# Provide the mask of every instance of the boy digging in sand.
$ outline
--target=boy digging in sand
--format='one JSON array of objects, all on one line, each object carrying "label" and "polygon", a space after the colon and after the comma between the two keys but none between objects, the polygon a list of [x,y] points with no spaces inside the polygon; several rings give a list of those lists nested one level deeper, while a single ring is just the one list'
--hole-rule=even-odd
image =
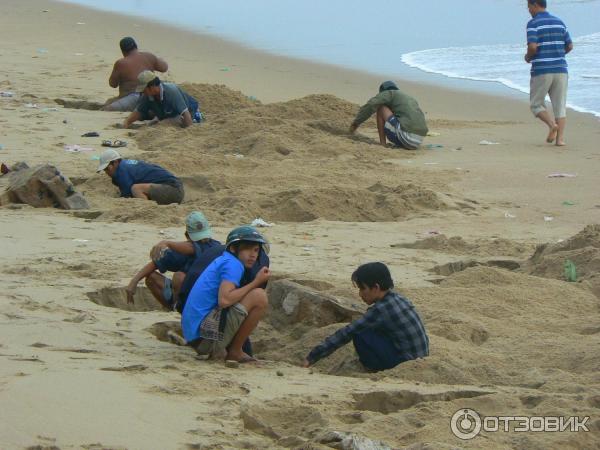
[{"label": "boy digging in sand", "polygon": [[352,282],[358,288],[361,299],[370,306],[363,316],[330,336],[312,350],[305,359],[303,366],[309,367],[352,340],[360,361],[365,368],[372,371],[379,371],[393,368],[403,362],[428,356],[429,352],[429,340],[420,317],[409,300],[392,291],[393,283],[389,270],[385,264],[378,262],[361,265],[352,275]]},{"label": "boy digging in sand", "polygon": [[[187,216],[185,221],[186,225],[185,242],[176,242],[164,241],[168,247],[162,249],[158,254],[153,256],[151,261],[144,266],[131,280],[126,290],[128,303],[134,303],[134,293],[139,282],[143,279],[153,295],[166,309],[173,310],[187,272],[197,258],[210,248],[219,247],[220,243],[212,238],[212,229],[206,217],[200,212],[194,211]],[[167,270],[174,273],[172,280],[163,275]],[[191,246],[191,253],[187,248]]]},{"label": "boy digging in sand", "polygon": [[[264,266],[258,273],[252,282],[242,287],[240,285],[245,269],[251,269],[258,257],[261,250],[268,251],[268,242],[257,230],[249,226],[242,226],[231,231],[227,237],[226,250],[223,255],[215,259],[203,272],[190,292],[183,310],[181,322],[184,337],[187,342],[199,355],[209,355],[212,359],[223,358],[243,362],[257,361],[242,350],[242,346],[266,311],[268,300],[265,290],[260,288],[270,277],[270,269]],[[221,320],[221,313],[224,308],[229,308],[224,324]]]}]

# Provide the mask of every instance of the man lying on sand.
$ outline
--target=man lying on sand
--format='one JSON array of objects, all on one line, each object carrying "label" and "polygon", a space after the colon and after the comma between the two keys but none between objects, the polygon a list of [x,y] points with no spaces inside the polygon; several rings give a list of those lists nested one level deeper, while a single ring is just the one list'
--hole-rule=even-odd
[{"label": "man lying on sand", "polygon": [[312,350],[305,359],[303,366],[309,367],[352,340],[360,361],[367,370],[378,371],[390,369],[403,362],[428,356],[429,352],[429,340],[422,322],[411,302],[393,291],[393,281],[387,265],[378,262],[361,265],[352,275],[352,282],[358,288],[361,299],[370,307],[363,316],[330,336]]},{"label": "man lying on sand", "polygon": [[156,120],[161,121],[167,119],[176,119],[183,128],[203,120],[202,114],[200,113],[198,101],[176,85],[172,83],[163,82],[151,71],[144,71],[138,75],[138,84],[136,90],[143,94],[135,109],[123,123],[123,128],[128,128],[135,122],[139,120]]},{"label": "man lying on sand", "polygon": [[163,72],[168,71],[168,64],[162,59],[149,52],[140,52],[135,41],[132,37],[124,37],[119,43],[123,58],[116,61],[109,79],[109,85],[113,88],[119,88],[119,95],[116,100],[110,99],[102,109],[108,111],[133,111],[139,101],[141,94],[136,91],[138,76],[142,71],[149,70]]},{"label": "man lying on sand", "polygon": [[[174,310],[181,286],[189,269],[197,258],[209,249],[221,246],[220,242],[212,239],[212,230],[206,217],[200,212],[194,211],[187,216],[185,221],[186,225],[185,242],[171,242],[133,277],[126,289],[128,303],[134,303],[134,293],[139,282],[143,279],[155,298],[168,310]],[[167,271],[173,272],[172,280],[162,275]],[[188,246],[192,248],[188,253]],[[184,252],[179,252],[182,248]]]},{"label": "man lying on sand", "polygon": [[384,81],[379,88],[379,94],[372,98],[364,105],[360,109],[350,128],[350,133],[354,133],[360,125],[370,117],[373,113],[377,112],[377,126],[381,145],[386,146],[386,138],[397,147],[413,150],[418,148],[421,144],[428,131],[424,115],[415,99],[401,92],[393,81]]},{"label": "man lying on sand", "polygon": [[123,159],[115,149],[107,149],[100,157],[100,161],[97,172],[104,172],[112,179],[112,183],[119,188],[122,197],[129,198],[133,197],[152,200],[161,205],[183,202],[184,191],[182,182],[170,172],[160,166],[142,161],[127,159]]},{"label": "man lying on sand", "polygon": [[[245,270],[253,267],[262,249],[267,250],[268,242],[254,227],[244,226],[232,230],[227,237],[225,252],[208,266],[193,286],[183,310],[181,322],[183,335],[188,344],[200,355],[208,355],[213,358],[223,358],[244,363],[256,360],[242,350],[242,346],[263,316],[268,305],[268,300],[265,290],[260,287],[270,278],[270,269],[263,267],[250,284],[240,287]],[[229,308],[224,326],[221,325],[221,315],[225,308]]]}]

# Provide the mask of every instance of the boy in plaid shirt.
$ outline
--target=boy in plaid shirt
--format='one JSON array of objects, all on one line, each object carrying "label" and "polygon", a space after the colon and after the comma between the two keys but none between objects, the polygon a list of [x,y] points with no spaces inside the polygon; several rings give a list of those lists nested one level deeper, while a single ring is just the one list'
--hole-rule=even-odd
[{"label": "boy in plaid shirt", "polygon": [[368,370],[378,371],[392,368],[403,362],[428,356],[429,352],[429,340],[421,319],[410,301],[393,291],[393,281],[387,265],[378,262],[361,265],[352,275],[352,282],[359,290],[359,295],[364,302],[370,306],[364,315],[327,338],[310,352],[303,363],[304,367],[309,367],[352,340],[360,361]]}]

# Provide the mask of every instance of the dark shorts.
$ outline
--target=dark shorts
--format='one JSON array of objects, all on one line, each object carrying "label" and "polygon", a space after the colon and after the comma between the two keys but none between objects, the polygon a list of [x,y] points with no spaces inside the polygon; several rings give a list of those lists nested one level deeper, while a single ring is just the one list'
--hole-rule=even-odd
[{"label": "dark shorts", "polygon": [[166,205],[174,203],[180,204],[183,200],[184,196],[184,190],[182,185],[176,186],[169,185],[165,184],[152,184],[149,191],[149,199],[154,201],[160,205]]},{"label": "dark shorts", "polygon": [[418,135],[404,131],[401,127],[398,119],[396,116],[392,116],[385,122],[384,129],[387,139],[395,145],[407,149],[412,150],[416,149],[421,145],[423,138]]},{"label": "dark shorts", "polygon": [[354,336],[353,341],[355,349],[363,366],[370,370],[378,371],[392,368],[403,362],[413,359],[407,355],[404,355],[397,350],[389,339],[373,330],[366,330]]}]

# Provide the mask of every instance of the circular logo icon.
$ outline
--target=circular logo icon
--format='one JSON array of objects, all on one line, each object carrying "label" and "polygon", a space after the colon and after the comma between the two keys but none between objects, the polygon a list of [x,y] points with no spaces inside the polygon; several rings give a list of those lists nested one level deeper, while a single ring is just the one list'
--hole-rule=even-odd
[{"label": "circular logo icon", "polygon": [[482,422],[480,415],[475,411],[471,409],[460,409],[451,417],[451,429],[454,435],[460,439],[465,440],[469,440],[474,438],[481,432]]}]

